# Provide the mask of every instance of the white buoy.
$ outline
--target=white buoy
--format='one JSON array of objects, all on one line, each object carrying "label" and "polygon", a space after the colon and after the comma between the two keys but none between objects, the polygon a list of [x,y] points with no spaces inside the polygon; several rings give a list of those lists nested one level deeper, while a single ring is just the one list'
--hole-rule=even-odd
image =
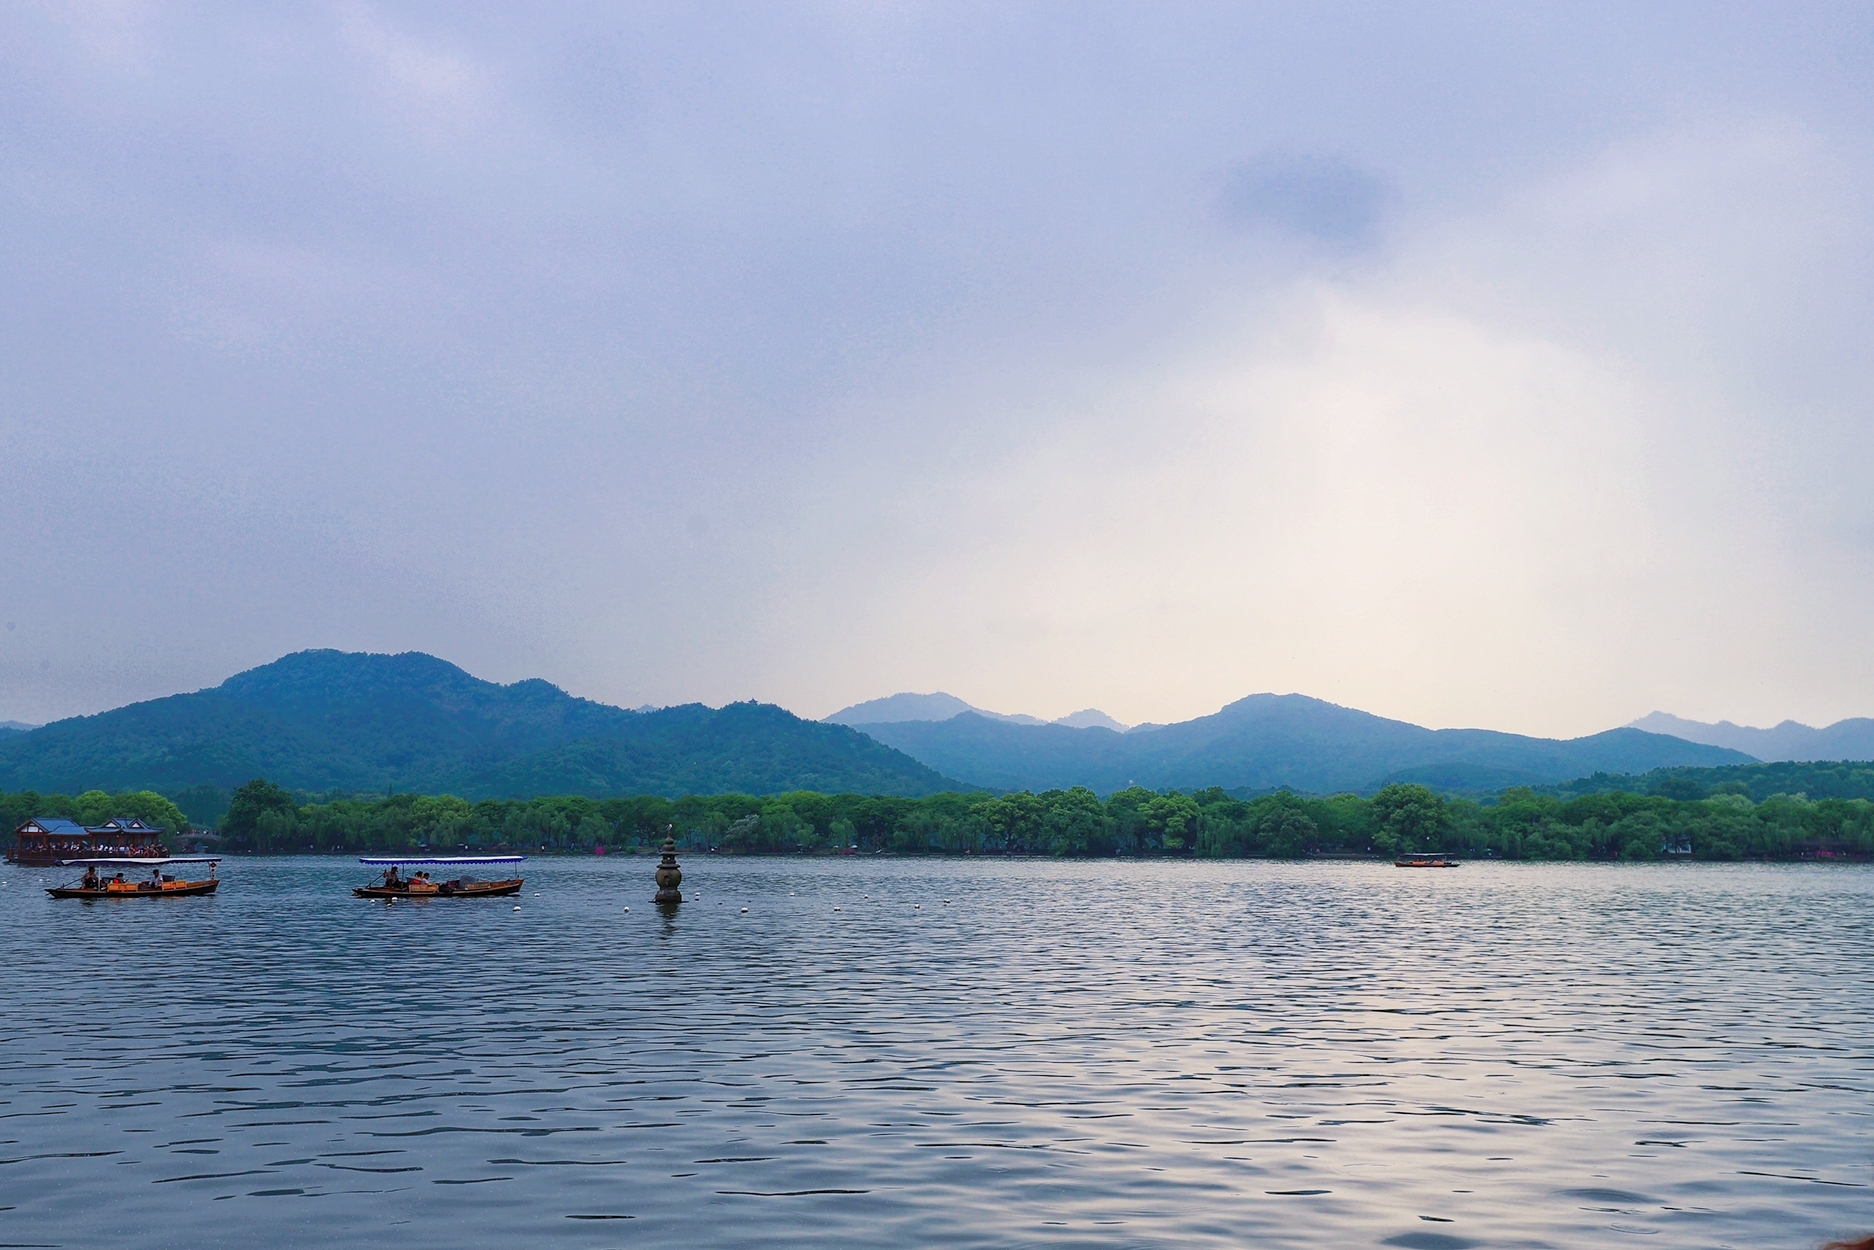
[{"label": "white buoy", "polygon": [[832,909],[836,912],[841,911],[840,907],[836,906]]},{"label": "white buoy", "polygon": [[513,910],[517,912],[521,910],[521,908],[518,904],[513,907]]},{"label": "white buoy", "polygon": [[748,908],[744,907],[740,909],[740,914],[747,914]]},{"label": "white buoy", "polygon": [[916,904],[915,906],[914,904],[914,909],[921,909],[921,904]]}]

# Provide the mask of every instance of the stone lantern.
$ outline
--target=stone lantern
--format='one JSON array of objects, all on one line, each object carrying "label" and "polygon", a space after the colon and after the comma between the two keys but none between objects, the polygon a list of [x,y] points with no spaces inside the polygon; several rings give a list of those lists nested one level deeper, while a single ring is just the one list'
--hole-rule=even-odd
[{"label": "stone lantern", "polygon": [[667,827],[667,836],[663,844],[660,861],[655,871],[655,879],[658,889],[653,901],[658,904],[673,905],[683,902],[679,887],[682,875],[676,859],[676,844]]}]

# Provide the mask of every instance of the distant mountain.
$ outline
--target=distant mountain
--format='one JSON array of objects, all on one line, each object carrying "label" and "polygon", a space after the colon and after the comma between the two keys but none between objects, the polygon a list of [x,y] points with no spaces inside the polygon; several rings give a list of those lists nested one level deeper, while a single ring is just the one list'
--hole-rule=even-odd
[{"label": "distant mountain", "polygon": [[260,775],[299,791],[447,791],[471,798],[569,794],[771,793],[799,788],[917,796],[957,787],[955,782],[850,728],[803,720],[777,707],[748,703],[712,710],[697,704],[638,713],[575,697],[538,678],[503,686],[475,678],[452,664],[422,653],[376,655],[309,650],[240,674],[212,689],[145,702],[0,738],[0,790],[66,791],[234,786]]},{"label": "distant mountain", "polygon": [[1788,719],[1772,728],[1752,728],[1723,721],[1713,724],[1692,721],[1656,711],[1631,723],[1632,728],[1675,736],[1688,741],[1727,747],[1769,762],[1806,761],[1874,760],[1874,719],[1862,718],[1843,719],[1820,730]]},{"label": "distant mountain", "polygon": [[1097,709],[1089,708],[1052,721],[1024,714],[1005,714],[978,708],[953,695],[937,692],[928,694],[901,693],[852,705],[824,718],[825,722],[857,726],[890,723],[946,721],[965,712],[1011,724],[1036,726],[1054,724],[1076,727],[1102,727],[1126,733],[1126,726]]},{"label": "distant mountain", "polygon": [[824,722],[855,726],[877,723],[923,721],[941,721],[966,712],[990,715],[955,696],[941,692],[925,694],[900,693],[851,705],[824,718]]},{"label": "distant mountain", "polygon": [[1086,785],[1104,794],[1134,784],[1155,788],[1294,789],[1305,792],[1371,791],[1391,781],[1416,781],[1448,789],[1490,791],[1512,785],[1556,783],[1596,772],[1640,773],[1669,765],[1712,766],[1753,761],[1746,753],[1626,728],[1570,740],[1550,740],[1484,730],[1432,730],[1298,695],[1261,694],[1243,699],[1210,716],[1124,735],[1105,728],[1011,725],[968,712],[940,722],[922,721],[866,724],[864,732],[947,775],[993,789],[1038,789]]},{"label": "distant mountain", "polygon": [[1088,708],[1057,719],[1051,723],[1071,728],[1101,728],[1120,733],[1128,732],[1129,727],[1111,717],[1098,709]]}]

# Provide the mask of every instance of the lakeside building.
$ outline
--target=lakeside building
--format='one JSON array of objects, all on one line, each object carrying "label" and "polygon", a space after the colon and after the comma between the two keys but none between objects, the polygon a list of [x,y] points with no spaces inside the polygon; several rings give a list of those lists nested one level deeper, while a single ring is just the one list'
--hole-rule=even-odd
[{"label": "lakeside building", "polygon": [[7,861],[24,865],[51,866],[71,859],[116,857],[165,859],[169,853],[160,841],[164,830],[150,826],[136,817],[117,817],[96,826],[87,827],[69,819],[57,817],[33,817],[16,827],[14,844],[5,855]]}]

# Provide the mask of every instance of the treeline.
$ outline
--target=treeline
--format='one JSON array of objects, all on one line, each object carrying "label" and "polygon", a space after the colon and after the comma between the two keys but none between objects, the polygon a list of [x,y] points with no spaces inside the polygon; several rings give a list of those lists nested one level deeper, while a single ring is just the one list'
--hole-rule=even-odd
[{"label": "treeline", "polygon": [[[222,850],[263,853],[400,851],[432,849],[583,851],[655,846],[669,829],[685,848],[741,853],[786,853],[851,849],[900,853],[1294,857],[1320,853],[1377,853],[1437,849],[1514,859],[1778,858],[1809,854],[1874,855],[1874,804],[1867,800],[1721,792],[1697,799],[1611,790],[1570,798],[1513,788],[1490,804],[1442,797],[1418,785],[1390,785],[1374,796],[1307,797],[1285,792],[1245,799],[1214,789],[1184,795],[1129,788],[1103,800],[1086,788],[1003,795],[949,793],[920,799],[799,792],[773,796],[721,795],[679,799],[562,797],[474,802],[443,794],[309,800],[261,779],[236,790],[217,834]],[[147,791],[112,794],[96,790],[73,796],[27,792],[0,795],[0,818],[9,830],[30,816],[63,816],[89,825],[126,815],[178,832],[189,823],[169,797]]]},{"label": "treeline", "polygon": [[1514,859],[1777,858],[1808,854],[1864,856],[1874,852],[1874,802],[1774,794],[1759,803],[1737,793],[1692,800],[1617,791],[1564,799],[1523,788],[1505,791],[1493,805],[1447,798],[1418,785],[1391,785],[1373,796],[1304,797],[1285,791],[1244,800],[1215,789],[1187,794],[1128,789],[1102,799],[1086,788],[1002,795],[950,793],[920,799],[799,792],[766,797],[723,795],[679,799],[566,797],[471,802],[449,795],[308,801],[259,779],[236,792],[219,832],[224,850],[259,852],[354,852],[429,849],[585,851],[652,847],[670,830],[684,848],[749,854],[855,849],[861,852],[1236,857],[1441,850]]},{"label": "treeline", "polygon": [[1757,804],[1777,795],[1803,794],[1812,799],[1874,799],[1874,761],[1787,761],[1702,768],[1678,767],[1656,769],[1641,776],[1601,773],[1558,785],[1537,787],[1539,792],[1565,799],[1600,793],[1625,792],[1658,794],[1681,800],[1695,800],[1725,795],[1742,795]]}]

